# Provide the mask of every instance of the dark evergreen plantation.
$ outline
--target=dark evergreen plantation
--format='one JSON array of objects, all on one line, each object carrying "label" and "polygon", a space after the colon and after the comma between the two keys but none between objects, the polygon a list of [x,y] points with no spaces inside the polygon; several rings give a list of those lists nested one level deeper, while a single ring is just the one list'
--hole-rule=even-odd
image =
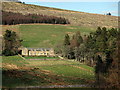
[{"label": "dark evergreen plantation", "polygon": [[5,25],[10,25],[21,24],[36,23],[41,23],[56,24],[70,24],[70,22],[64,18],[53,16],[42,15],[32,14],[25,15],[18,13],[8,12],[2,11],[2,24]]},{"label": "dark evergreen plantation", "polygon": [[96,31],[91,33],[87,36],[86,35],[82,36],[81,36],[80,32],[76,32],[76,34],[71,37],[71,40],[70,37],[68,34],[66,34],[64,39],[63,46],[59,47],[58,49],[59,51],[57,52],[61,54],[65,57],[69,59],[73,59],[78,61],[83,62],[88,65],[94,67],[95,67],[96,82],[96,86],[100,87],[109,88],[119,88],[119,82],[117,78],[118,78],[119,68],[119,57],[118,59],[119,51],[119,42],[120,32],[119,30],[115,28],[107,29],[104,27],[102,28],[98,27]]},{"label": "dark evergreen plantation", "polygon": [[[91,65],[89,66],[93,66],[94,65],[94,61],[96,57],[97,56],[102,57],[103,60],[108,57],[109,59],[111,54],[112,55],[116,49],[117,47],[117,38],[119,35],[119,30],[115,28],[113,28],[109,29],[109,30],[104,27],[102,28],[98,27],[96,31],[97,32],[93,32],[88,35],[81,36],[80,32],[79,31],[77,32],[71,37],[67,34],[65,36],[63,44],[63,48],[61,48],[62,52],[62,55],[67,58],[74,59],[81,61],[83,60],[84,61],[89,62],[87,63]],[[110,60],[105,61],[107,62]],[[67,50],[64,49],[68,48],[67,49]],[[109,67],[109,64],[108,65]]]}]

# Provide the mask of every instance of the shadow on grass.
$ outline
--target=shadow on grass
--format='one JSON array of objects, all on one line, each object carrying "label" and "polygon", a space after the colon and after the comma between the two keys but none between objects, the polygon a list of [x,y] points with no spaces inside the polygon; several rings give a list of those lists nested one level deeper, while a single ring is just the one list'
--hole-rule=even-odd
[{"label": "shadow on grass", "polygon": [[28,71],[24,70],[2,70],[2,86],[5,87],[12,87],[21,86],[36,85],[44,85],[44,83],[47,83],[45,79],[44,81],[44,76],[41,75],[41,76],[37,74],[33,71],[31,70],[26,70]]},{"label": "shadow on grass", "polygon": [[[59,75],[53,74],[55,73],[50,73],[43,71],[38,68],[33,68],[31,69],[27,69],[29,70],[23,69],[18,69],[20,70],[16,69],[8,70],[3,69],[2,72],[2,80],[3,78],[2,82],[3,80],[2,84],[3,88],[11,88],[20,87],[35,86],[39,86],[54,85],[72,85],[79,84],[83,85],[81,84],[87,84],[91,82],[87,81],[84,79],[79,78],[75,77],[67,77]],[[47,73],[49,74],[46,74]]]}]

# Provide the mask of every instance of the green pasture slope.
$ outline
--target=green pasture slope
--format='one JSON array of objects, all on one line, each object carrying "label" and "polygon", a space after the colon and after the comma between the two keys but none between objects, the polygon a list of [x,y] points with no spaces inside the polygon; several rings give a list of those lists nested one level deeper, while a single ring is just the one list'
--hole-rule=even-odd
[{"label": "green pasture slope", "polygon": [[61,58],[57,57],[45,57],[39,56],[41,57],[24,57],[24,58],[29,60],[30,59],[49,59],[47,60],[51,59],[55,59],[56,60]]},{"label": "green pasture slope", "polygon": [[84,85],[93,83],[95,79],[94,72],[94,68],[90,67],[75,61],[67,60],[24,60],[18,56],[5,57],[4,55],[3,60],[3,77],[2,75],[3,81],[3,87],[10,87],[33,86],[38,86],[55,85],[81,85],[85,84]]},{"label": "green pasture slope", "polygon": [[76,31],[80,31],[82,35],[88,34],[89,33],[95,31],[95,29],[82,27],[78,26],[61,25],[57,25],[45,24],[47,25],[43,24],[37,25],[33,24],[31,25],[27,24],[29,25],[21,25],[19,26],[20,32],[20,36],[23,40],[23,46],[28,47],[39,47],[39,48],[43,47],[47,48],[46,47],[50,48],[55,46],[57,44],[62,44],[63,42],[63,41],[65,34],[69,34],[71,37]]},{"label": "green pasture slope", "polygon": [[[71,85],[80,84],[78,85],[85,84],[89,84],[93,83],[95,79],[94,72],[94,68],[88,66],[75,61],[69,60],[60,60],[56,58],[56,60],[51,60],[53,59],[47,60],[23,60],[21,57],[17,56],[8,56],[10,57],[3,56],[3,65],[2,69],[3,73],[2,79],[3,77],[3,87],[8,87],[35,86],[55,85]],[[49,48],[53,47],[53,49],[56,44],[62,44],[64,39],[65,34],[69,34],[71,37],[76,31],[80,31],[81,33],[81,35],[89,34],[91,32],[95,31],[95,29],[88,28],[77,26],[62,25],[42,24],[30,24],[26,25],[17,25],[17,27],[18,28],[14,28],[16,25],[8,26],[4,26],[3,31],[3,32],[7,29],[13,30],[19,33],[21,39],[23,39],[22,45],[25,47],[28,47]],[[34,59],[34,56],[33,58],[29,57],[26,57],[26,59]],[[40,57],[39,57],[40,59],[42,58]]]}]

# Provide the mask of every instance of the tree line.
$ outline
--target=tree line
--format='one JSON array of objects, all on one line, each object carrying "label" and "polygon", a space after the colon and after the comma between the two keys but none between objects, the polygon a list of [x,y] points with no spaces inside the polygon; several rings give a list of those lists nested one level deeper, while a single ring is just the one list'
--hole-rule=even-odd
[{"label": "tree line", "polygon": [[118,40],[118,38],[120,35],[120,31],[118,29],[114,28],[108,29],[104,27],[102,28],[98,27],[96,31],[91,33],[88,35],[84,35],[82,36],[79,31],[77,32],[71,37],[67,34],[65,35],[64,40],[62,45],[57,45],[55,51],[56,49],[56,53],[59,54],[64,57],[69,59],[73,59],[86,64],[95,68],[96,83],[98,87],[103,87],[108,88],[106,87],[112,88],[110,87],[115,88],[115,87],[117,88],[119,87],[118,76],[118,70],[119,72],[118,65],[118,50],[119,52],[118,46],[120,43],[120,37]]},{"label": "tree line", "polygon": [[8,12],[2,11],[2,24],[5,25],[10,25],[21,24],[36,23],[41,23],[56,24],[70,24],[70,22],[66,19],[61,17],[51,16],[36,14],[31,14],[25,15],[18,13]]}]

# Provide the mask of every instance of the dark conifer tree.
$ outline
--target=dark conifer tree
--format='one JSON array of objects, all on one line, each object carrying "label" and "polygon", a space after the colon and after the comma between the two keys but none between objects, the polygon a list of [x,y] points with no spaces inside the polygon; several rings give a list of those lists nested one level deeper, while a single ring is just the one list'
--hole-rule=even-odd
[{"label": "dark conifer tree", "polygon": [[70,38],[68,34],[66,34],[65,36],[64,43],[65,47],[66,46],[70,45]]},{"label": "dark conifer tree", "polygon": [[110,54],[110,51],[109,51],[107,52],[106,53],[106,66],[105,67],[107,73],[108,70],[111,66],[113,59]]},{"label": "dark conifer tree", "polygon": [[19,38],[17,36],[16,32],[8,30],[7,29],[3,38],[4,40],[3,44],[4,42],[3,46],[4,45],[3,51],[2,54],[6,56],[10,56],[18,54],[18,49],[20,45],[21,47],[21,40],[19,40]]},{"label": "dark conifer tree", "polygon": [[99,73],[102,72],[102,68],[104,68],[102,66],[103,62],[101,57],[98,55],[96,58],[97,64],[96,62],[95,73]]}]

